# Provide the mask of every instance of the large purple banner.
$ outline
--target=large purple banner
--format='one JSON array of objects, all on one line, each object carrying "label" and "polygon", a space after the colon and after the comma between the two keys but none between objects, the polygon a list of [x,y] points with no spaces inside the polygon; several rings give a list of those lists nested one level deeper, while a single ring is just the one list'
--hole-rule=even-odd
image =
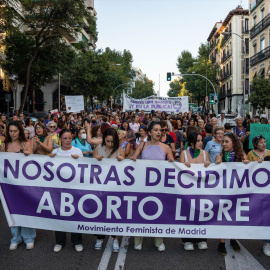
[{"label": "large purple banner", "polygon": [[0,153],[0,178],[1,188],[0,192],[3,206],[10,226],[24,226],[45,229],[75,232],[111,234],[138,236],[188,237],[229,238],[270,239],[270,173],[268,169],[268,161],[261,164],[256,162],[246,165],[242,163],[229,163],[217,165],[212,164],[207,168],[197,164],[189,168],[179,163],[169,163],[165,161],[132,161],[126,160],[119,162],[105,158],[101,163],[94,159],[84,158],[75,160],[71,158],[52,158],[33,155],[26,157],[20,154]]}]

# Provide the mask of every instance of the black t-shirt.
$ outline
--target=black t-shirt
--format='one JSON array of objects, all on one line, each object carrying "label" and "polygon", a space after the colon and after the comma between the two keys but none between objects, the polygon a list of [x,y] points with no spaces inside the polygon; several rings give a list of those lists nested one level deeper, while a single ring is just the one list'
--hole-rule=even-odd
[{"label": "black t-shirt", "polygon": [[166,140],[163,142],[161,143],[163,143],[170,146],[173,142],[174,144],[174,141],[172,137],[173,136],[171,136],[167,134],[166,135]]}]

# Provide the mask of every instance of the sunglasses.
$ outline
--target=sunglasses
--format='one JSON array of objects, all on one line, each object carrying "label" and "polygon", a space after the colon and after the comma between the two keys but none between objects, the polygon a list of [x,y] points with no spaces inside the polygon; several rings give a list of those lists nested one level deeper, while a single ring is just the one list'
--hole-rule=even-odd
[{"label": "sunglasses", "polygon": [[56,126],[50,126],[50,128],[56,128]]},{"label": "sunglasses", "polygon": [[166,132],[170,130],[168,129],[161,129],[162,132]]},{"label": "sunglasses", "polygon": [[140,126],[140,128],[147,128],[144,126]]}]

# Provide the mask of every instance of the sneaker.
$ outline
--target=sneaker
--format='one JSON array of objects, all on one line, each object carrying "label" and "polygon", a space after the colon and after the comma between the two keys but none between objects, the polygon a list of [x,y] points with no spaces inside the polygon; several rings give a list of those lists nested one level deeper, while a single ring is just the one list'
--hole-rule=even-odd
[{"label": "sneaker", "polygon": [[77,244],[79,245],[75,245],[75,250],[78,252],[82,252],[83,250],[83,245],[81,244]]},{"label": "sneaker", "polygon": [[56,244],[54,247],[54,252],[58,253],[59,252],[62,250],[62,245]]},{"label": "sneaker", "polygon": [[103,239],[98,239],[96,240],[95,249],[97,250],[101,250],[102,249]]},{"label": "sneaker", "polygon": [[161,251],[165,251],[165,246],[163,242],[158,248],[158,251],[163,252]]},{"label": "sneaker", "polygon": [[142,250],[142,244],[138,244],[140,245],[135,246],[137,245],[134,245],[134,249],[137,250]]},{"label": "sneaker", "polygon": [[197,243],[198,247],[198,249],[203,250],[209,249],[208,248],[207,242],[203,241],[200,241],[202,242]]},{"label": "sneaker", "polygon": [[220,242],[218,246],[218,253],[221,255],[226,256],[227,255],[227,251],[225,245],[225,243]]},{"label": "sneaker", "polygon": [[188,251],[190,251],[194,250],[194,246],[192,242],[185,242],[184,245],[184,249]]},{"label": "sneaker", "polygon": [[15,243],[11,243],[9,247],[10,250],[16,250],[19,244]]},{"label": "sneaker", "polygon": [[265,243],[263,247],[263,251],[266,256],[270,256],[270,244],[269,243]]},{"label": "sneaker", "polygon": [[117,253],[119,250],[119,243],[117,239],[114,239],[113,242],[113,252]]},{"label": "sneaker", "polygon": [[34,243],[26,243],[26,249],[29,250],[33,249],[34,247]]},{"label": "sneaker", "polygon": [[241,249],[237,241],[235,240],[230,240],[230,243],[235,252],[240,252]]}]

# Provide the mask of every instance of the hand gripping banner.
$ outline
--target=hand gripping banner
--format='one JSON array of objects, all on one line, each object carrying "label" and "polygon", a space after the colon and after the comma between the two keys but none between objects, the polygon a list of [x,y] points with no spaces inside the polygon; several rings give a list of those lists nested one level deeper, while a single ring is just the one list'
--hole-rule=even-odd
[{"label": "hand gripping banner", "polygon": [[106,159],[100,162],[95,159],[87,158],[74,159],[67,157],[57,157],[51,158],[47,156],[31,155],[27,157],[22,154],[6,153],[0,153],[0,166],[1,200],[8,222],[9,226],[22,226],[42,229],[93,234],[163,237],[262,239],[270,239],[270,179],[269,162],[258,163],[254,162],[246,165],[242,163],[223,163],[219,165],[212,164],[207,168],[199,164],[194,164],[189,168],[182,164],[177,162],[139,160],[135,162],[128,160],[121,161]]}]

